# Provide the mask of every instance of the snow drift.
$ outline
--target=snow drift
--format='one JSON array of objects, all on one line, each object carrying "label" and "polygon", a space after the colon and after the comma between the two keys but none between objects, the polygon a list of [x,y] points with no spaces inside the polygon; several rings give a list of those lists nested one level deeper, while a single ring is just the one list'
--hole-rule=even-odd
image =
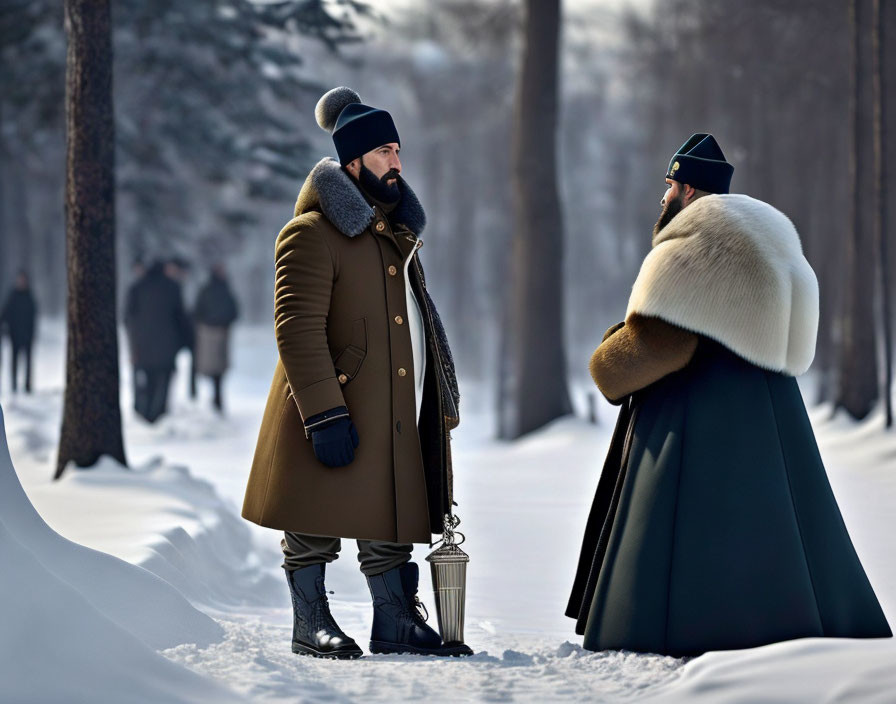
[{"label": "snow drift", "polygon": [[[25,484],[29,497],[48,523],[73,540],[91,546],[146,569],[166,581],[198,608],[226,608],[235,604],[267,605],[282,602],[284,585],[259,567],[249,527],[210,482],[193,476],[187,466],[168,463],[157,455],[126,470],[112,458],[103,457],[88,471],[67,471],[57,483]],[[77,514],[72,515],[72,505],[90,514],[91,520],[79,521]]]},{"label": "snow drift", "polygon": [[98,702],[192,702],[211,697],[220,702],[234,699],[228,691],[165,659],[153,650],[183,643],[209,644],[222,638],[222,629],[210,618],[196,610],[168,583],[147,571],[100,552],[72,543],[50,529],[32,506],[22,488],[9,455],[2,412],[0,408],[0,564],[4,565],[0,579],[0,610],[4,636],[0,641],[0,675],[5,699],[20,702]]}]

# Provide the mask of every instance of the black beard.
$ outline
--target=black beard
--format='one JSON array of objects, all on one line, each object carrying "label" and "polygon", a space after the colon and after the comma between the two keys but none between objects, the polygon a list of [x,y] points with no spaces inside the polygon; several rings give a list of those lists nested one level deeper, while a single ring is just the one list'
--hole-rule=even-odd
[{"label": "black beard", "polygon": [[[369,196],[375,200],[388,205],[392,205],[398,203],[401,198],[401,194],[397,180],[399,175],[395,170],[391,170],[379,178],[362,163],[359,176],[359,182]],[[391,184],[386,182],[390,179],[396,179],[395,183]]]},{"label": "black beard", "polygon": [[665,205],[658,220],[654,226],[653,231],[654,238],[684,207],[682,194],[677,199],[667,200]]}]

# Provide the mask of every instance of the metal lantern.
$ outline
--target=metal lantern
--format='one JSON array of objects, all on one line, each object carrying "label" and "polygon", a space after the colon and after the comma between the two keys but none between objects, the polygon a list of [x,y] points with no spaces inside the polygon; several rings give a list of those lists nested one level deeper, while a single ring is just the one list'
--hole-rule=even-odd
[{"label": "metal lantern", "polygon": [[[443,521],[443,537],[440,546],[426,557],[431,566],[434,595],[440,632],[445,645],[462,644],[464,640],[464,625],[467,564],[470,558],[459,546],[465,539],[464,534],[454,532],[460,522],[459,518],[450,514],[446,514]],[[459,544],[456,540],[456,535],[462,536]]]}]

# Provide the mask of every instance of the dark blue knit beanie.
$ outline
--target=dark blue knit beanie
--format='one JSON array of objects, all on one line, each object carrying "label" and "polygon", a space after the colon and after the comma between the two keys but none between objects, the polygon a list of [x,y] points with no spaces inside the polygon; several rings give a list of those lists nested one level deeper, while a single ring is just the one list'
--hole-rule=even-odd
[{"label": "dark blue knit beanie", "polygon": [[321,128],[331,133],[340,163],[344,166],[353,160],[378,147],[390,143],[400,143],[399,135],[390,114],[386,111],[362,104],[359,95],[354,91],[345,87],[339,87],[328,92],[318,102],[315,112],[316,118]]},{"label": "dark blue knit beanie", "polygon": [[713,136],[706,133],[696,133],[689,138],[675,154],[670,161],[666,177],[684,184],[688,184],[697,189],[716,194],[728,194],[734,167],[726,161],[721,149]]}]

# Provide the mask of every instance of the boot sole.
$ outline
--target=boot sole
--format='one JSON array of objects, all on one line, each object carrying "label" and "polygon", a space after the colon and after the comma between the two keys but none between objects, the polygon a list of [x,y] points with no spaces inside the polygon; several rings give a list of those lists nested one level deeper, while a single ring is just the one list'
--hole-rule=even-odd
[{"label": "boot sole", "polygon": [[473,654],[472,650],[464,644],[460,644],[448,646],[443,646],[434,649],[420,648],[406,644],[384,642],[371,640],[369,646],[371,654],[403,654],[430,655],[442,657],[458,657],[469,656]]},{"label": "boot sole", "polygon": [[296,654],[305,655],[325,659],[350,660],[359,658],[364,654],[359,647],[357,650],[333,651],[320,651],[311,646],[294,641],[292,644],[292,652]]}]

